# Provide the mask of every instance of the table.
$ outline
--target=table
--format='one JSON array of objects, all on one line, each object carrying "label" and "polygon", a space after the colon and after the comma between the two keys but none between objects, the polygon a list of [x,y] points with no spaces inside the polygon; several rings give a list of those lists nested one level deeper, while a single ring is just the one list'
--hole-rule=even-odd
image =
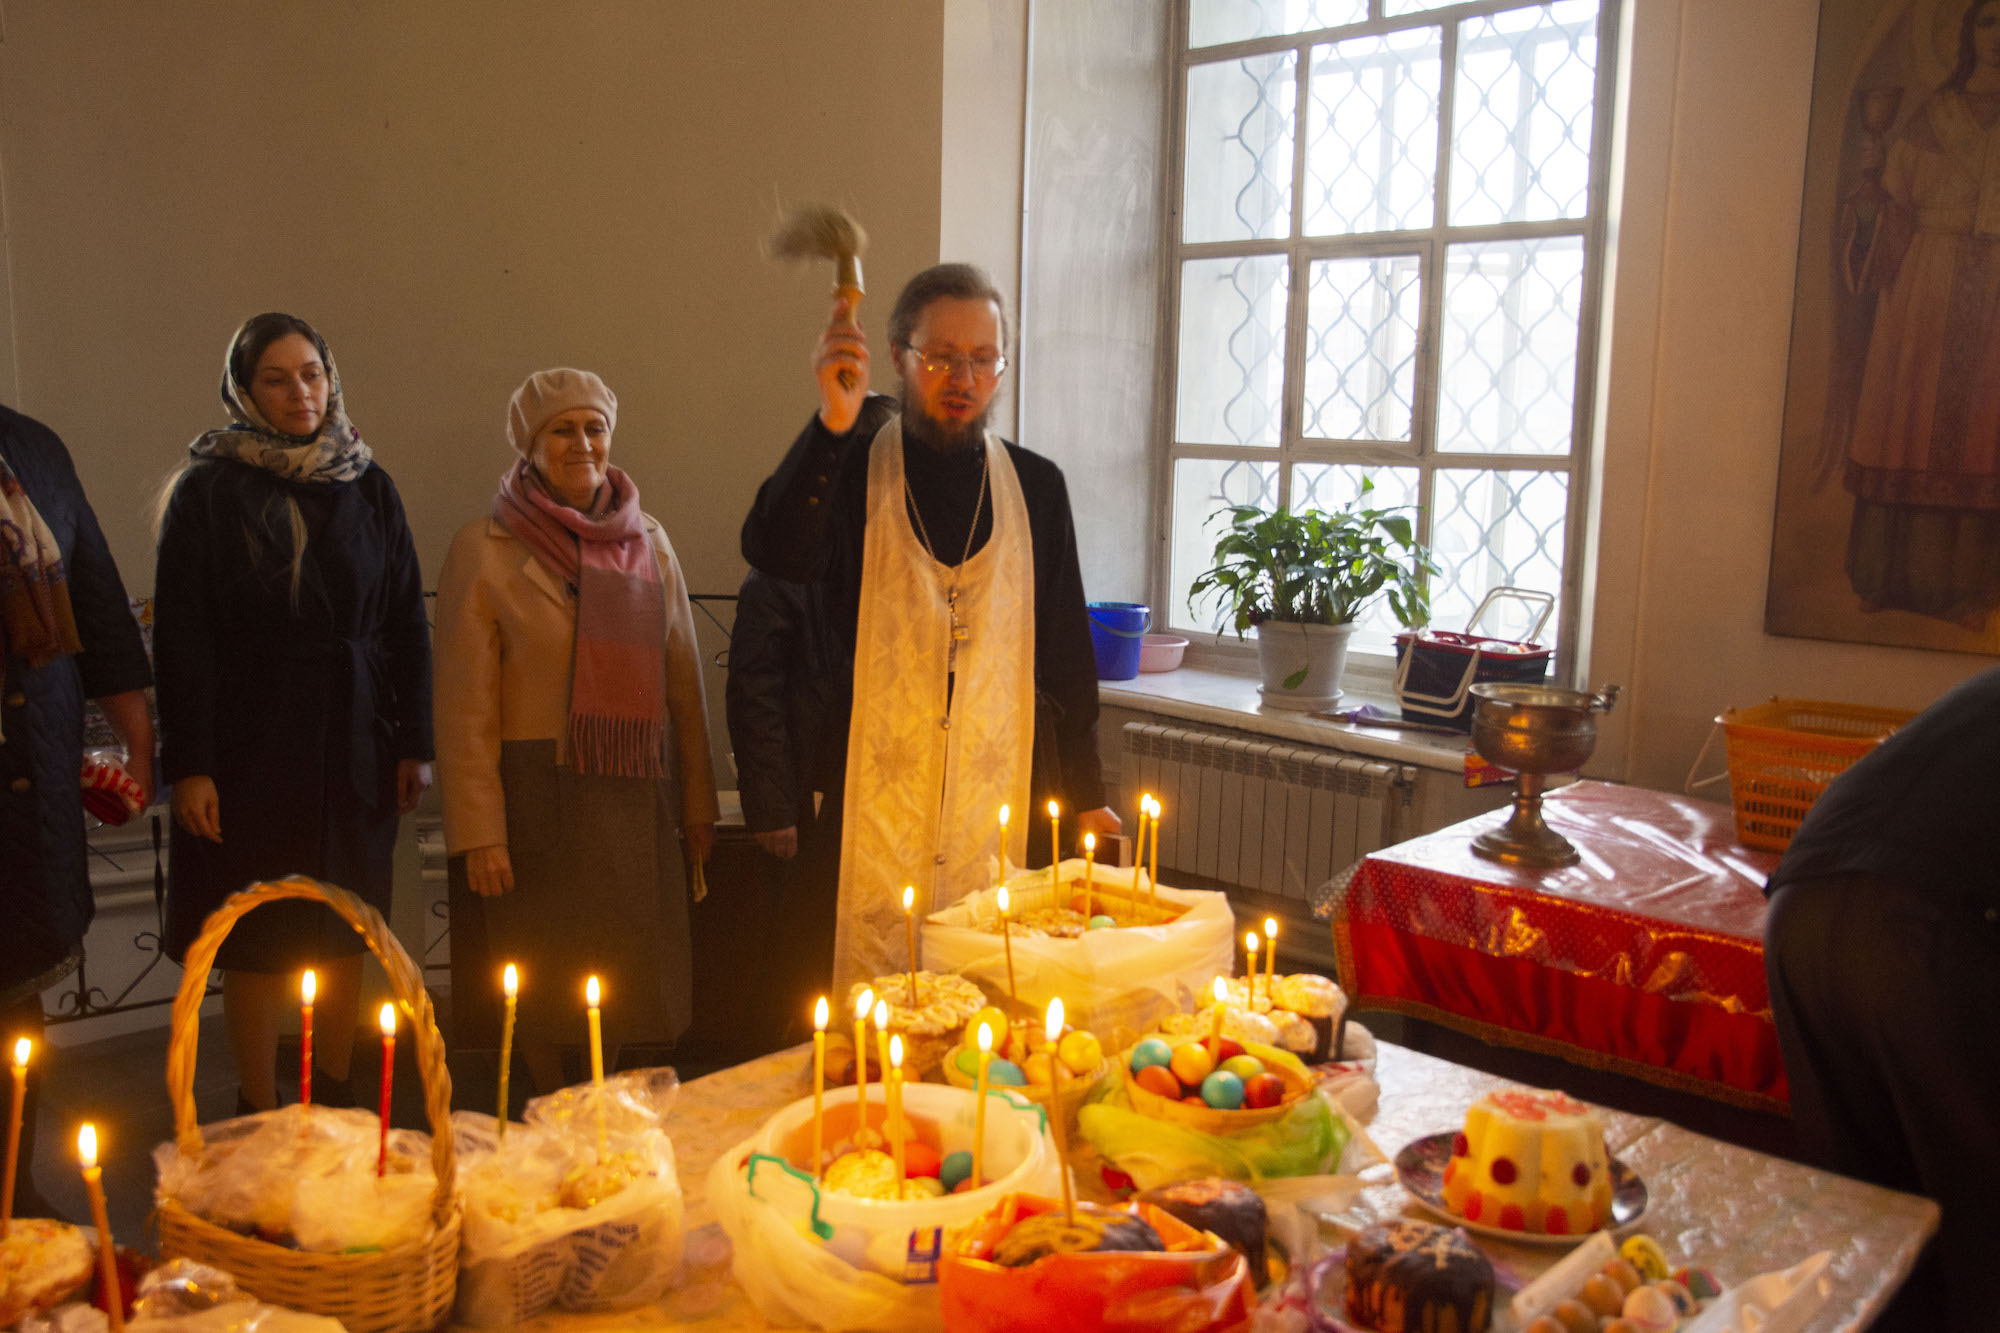
[{"label": "table", "polygon": [[[1607,1111],[1608,1145],[1646,1180],[1652,1201],[1641,1226],[1678,1258],[1710,1268],[1728,1285],[1831,1249],[1833,1296],[1808,1333],[1845,1333],[1865,1327],[1906,1277],[1939,1218],[1931,1200],[1886,1190],[1732,1146],[1657,1119]],[[747,1137],[776,1109],[809,1092],[810,1047],[802,1045],[688,1083],[669,1118],[691,1231],[714,1220],[705,1192],[709,1169],[720,1155]],[[1389,1155],[1413,1138],[1459,1124],[1467,1105],[1502,1080],[1387,1043],[1379,1043],[1380,1110],[1367,1128]],[[550,1316],[533,1322],[538,1333],[671,1328],[751,1330],[769,1328],[733,1281],[712,1236],[692,1235],[687,1281],[660,1306],[616,1316]],[[1363,1189],[1350,1211],[1355,1225],[1418,1211],[1384,1163],[1362,1172]],[[1563,1250],[1481,1241],[1526,1281],[1554,1261]]]},{"label": "table", "polygon": [[1539,870],[1505,866],[1472,854],[1471,837],[1503,815],[1487,814],[1367,856],[1333,889],[1331,906],[1338,976],[1358,1006],[1387,1008],[1466,1031],[1485,1040],[1543,1052],[1756,1109],[1782,1110],[1789,1101],[1764,972],[1762,886],[1777,857],[1738,845],[1730,808],[1632,787],[1585,780],[1545,799],[1546,821],[1573,842],[1583,858],[1575,867]]}]

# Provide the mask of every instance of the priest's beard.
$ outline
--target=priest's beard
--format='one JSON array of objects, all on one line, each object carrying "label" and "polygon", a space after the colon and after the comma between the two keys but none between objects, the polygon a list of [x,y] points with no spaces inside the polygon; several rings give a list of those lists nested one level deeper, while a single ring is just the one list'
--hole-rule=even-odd
[{"label": "priest's beard", "polygon": [[905,383],[902,394],[902,427],[906,436],[939,453],[953,453],[983,440],[991,411],[991,407],[961,425],[941,420],[929,414],[920,398],[910,386]]}]

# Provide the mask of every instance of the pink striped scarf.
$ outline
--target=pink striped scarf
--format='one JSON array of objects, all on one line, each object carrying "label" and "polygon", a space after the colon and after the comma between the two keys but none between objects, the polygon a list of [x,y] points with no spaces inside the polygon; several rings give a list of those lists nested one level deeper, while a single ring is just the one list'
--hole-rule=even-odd
[{"label": "pink striped scarf", "polygon": [[629,777],[664,777],[667,772],[667,742],[664,588],[654,550],[647,536],[636,487],[623,471],[613,466],[589,513],[574,510],[554,499],[524,458],[502,476],[491,514],[551,572],[576,592],[577,613],[569,714],[569,751],[580,773]]}]

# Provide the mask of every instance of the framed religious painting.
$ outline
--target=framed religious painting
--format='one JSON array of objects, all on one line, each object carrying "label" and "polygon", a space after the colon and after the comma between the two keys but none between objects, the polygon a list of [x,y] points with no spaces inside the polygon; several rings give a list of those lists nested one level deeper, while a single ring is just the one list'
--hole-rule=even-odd
[{"label": "framed religious painting", "polygon": [[1766,625],[1773,634],[1958,651],[2000,652],[2000,231],[2000,0],[1821,0]]}]

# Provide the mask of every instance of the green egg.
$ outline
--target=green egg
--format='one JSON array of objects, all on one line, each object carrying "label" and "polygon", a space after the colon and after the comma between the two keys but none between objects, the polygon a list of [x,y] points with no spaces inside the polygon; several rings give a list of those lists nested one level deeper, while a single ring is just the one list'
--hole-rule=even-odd
[{"label": "green egg", "polygon": [[978,1063],[978,1051],[961,1047],[954,1056],[954,1063],[958,1070],[966,1076],[976,1078]]},{"label": "green egg", "polygon": [[1097,930],[1114,928],[1116,923],[1111,916],[1100,914],[1091,917],[1088,923],[1088,930]]}]

